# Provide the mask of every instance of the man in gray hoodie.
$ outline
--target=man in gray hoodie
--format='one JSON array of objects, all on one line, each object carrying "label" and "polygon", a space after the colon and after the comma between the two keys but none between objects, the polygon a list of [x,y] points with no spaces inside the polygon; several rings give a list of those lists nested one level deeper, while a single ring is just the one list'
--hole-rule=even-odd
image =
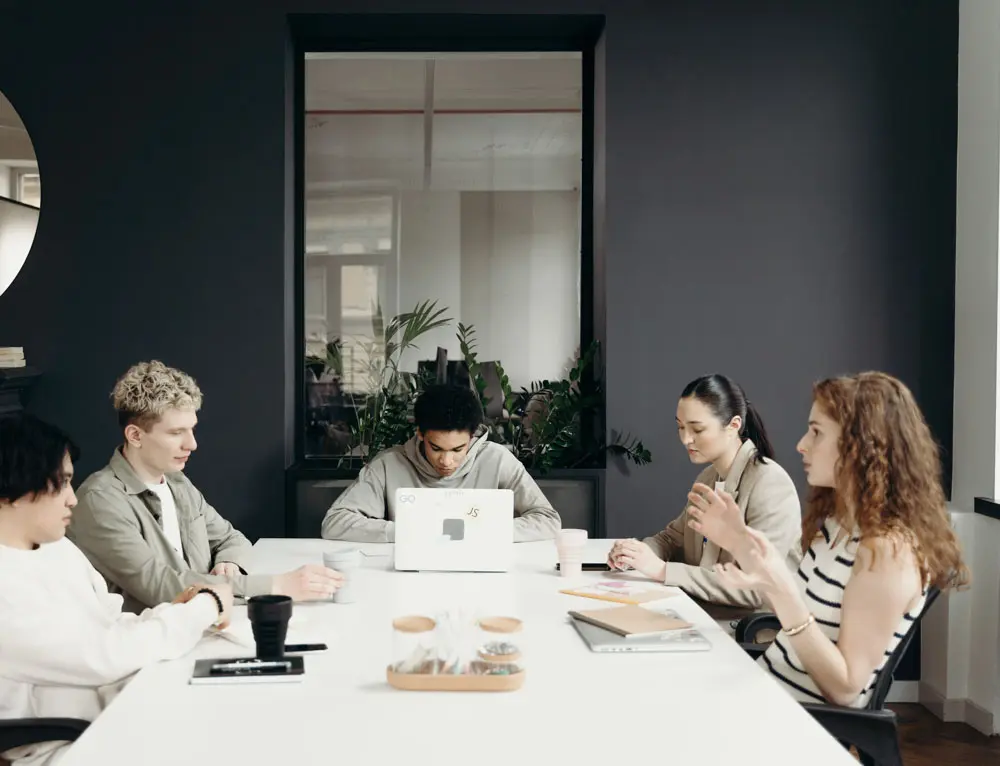
[{"label": "man in gray hoodie", "polygon": [[416,433],[406,444],[383,451],[361,470],[358,478],[334,503],[323,520],[321,534],[324,539],[382,543],[394,541],[395,494],[398,488],[447,488],[510,489],[514,495],[514,542],[553,539],[561,526],[560,518],[523,465],[505,446],[487,441],[482,408],[477,394],[465,386],[439,385],[427,388],[417,399],[414,414]]}]

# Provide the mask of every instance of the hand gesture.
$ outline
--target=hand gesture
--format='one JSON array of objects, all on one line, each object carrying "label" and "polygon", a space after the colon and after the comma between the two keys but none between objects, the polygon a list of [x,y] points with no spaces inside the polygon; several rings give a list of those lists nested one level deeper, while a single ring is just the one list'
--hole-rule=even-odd
[{"label": "hand gesture", "polygon": [[740,567],[733,563],[716,564],[715,569],[722,583],[729,587],[752,590],[762,595],[770,596],[780,592],[788,592],[790,587],[794,590],[794,584],[791,580],[791,573],[785,561],[772,542],[759,530],[747,528],[748,543],[739,561]]},{"label": "hand gesture", "polygon": [[240,568],[235,563],[229,562],[219,562],[214,566],[210,572],[210,574],[226,577],[234,577],[241,574]]},{"label": "hand gesture", "polygon": [[331,598],[333,594],[343,582],[344,578],[342,574],[319,564],[308,564],[285,574],[275,576],[272,593],[290,596],[295,601],[323,600]]},{"label": "hand gesture", "polygon": [[747,527],[742,512],[731,495],[724,491],[718,493],[706,485],[697,482],[688,495],[689,503],[687,511],[690,518],[689,526],[706,537],[721,548],[728,551],[738,558],[739,549],[746,544]]}]

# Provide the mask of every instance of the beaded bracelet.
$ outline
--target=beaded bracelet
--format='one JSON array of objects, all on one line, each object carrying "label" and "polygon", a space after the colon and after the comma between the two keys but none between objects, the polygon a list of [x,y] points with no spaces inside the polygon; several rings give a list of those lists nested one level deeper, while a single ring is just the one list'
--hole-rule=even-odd
[{"label": "beaded bracelet", "polygon": [[195,595],[203,593],[208,594],[214,599],[218,610],[218,614],[220,618],[223,616],[224,608],[222,601],[218,594],[214,590],[207,588],[200,588]]}]

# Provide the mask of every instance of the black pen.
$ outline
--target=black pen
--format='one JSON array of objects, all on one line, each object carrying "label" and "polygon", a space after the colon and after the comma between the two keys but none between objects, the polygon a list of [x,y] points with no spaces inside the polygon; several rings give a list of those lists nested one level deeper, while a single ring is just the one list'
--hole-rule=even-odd
[{"label": "black pen", "polygon": [[289,644],[285,645],[284,650],[287,653],[298,653],[318,651],[324,651],[328,649],[328,646],[324,643],[316,643],[314,644]]}]

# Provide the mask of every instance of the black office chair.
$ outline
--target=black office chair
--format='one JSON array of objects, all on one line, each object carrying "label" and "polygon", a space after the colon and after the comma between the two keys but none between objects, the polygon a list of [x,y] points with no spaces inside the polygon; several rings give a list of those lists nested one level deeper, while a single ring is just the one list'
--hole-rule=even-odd
[{"label": "black office chair", "polygon": [[[857,748],[863,766],[904,766],[899,744],[897,718],[894,712],[885,708],[885,703],[897,666],[908,648],[920,622],[940,593],[939,588],[931,587],[928,591],[924,607],[907,634],[899,643],[879,674],[872,694],[865,708],[850,708],[829,704],[803,703],[803,707],[834,737],[846,746],[852,745]],[[782,628],[776,616],[769,613],[756,613],[741,619],[736,628],[736,639],[753,658],[760,657],[770,644],[755,642],[755,636],[762,630],[778,631]]]},{"label": "black office chair", "polygon": [[17,719],[0,720],[0,753],[19,747],[51,741],[76,741],[89,725],[89,721],[73,718],[25,718]]}]

